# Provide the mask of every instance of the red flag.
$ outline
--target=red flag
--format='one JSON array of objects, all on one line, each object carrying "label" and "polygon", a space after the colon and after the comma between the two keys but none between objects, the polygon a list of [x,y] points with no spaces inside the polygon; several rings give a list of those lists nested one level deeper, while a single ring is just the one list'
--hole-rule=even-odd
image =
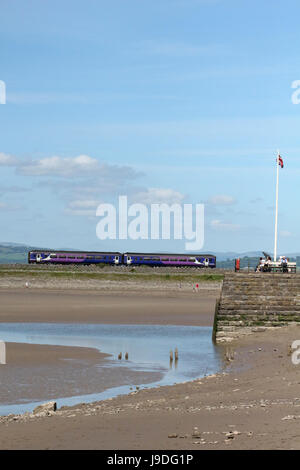
[{"label": "red flag", "polygon": [[278,163],[281,167],[282,169],[284,167],[283,160],[279,154],[278,159]]}]

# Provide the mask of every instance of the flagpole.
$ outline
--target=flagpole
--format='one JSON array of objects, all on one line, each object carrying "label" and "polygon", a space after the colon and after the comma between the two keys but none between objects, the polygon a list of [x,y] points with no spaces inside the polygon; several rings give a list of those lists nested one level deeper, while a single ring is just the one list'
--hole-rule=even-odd
[{"label": "flagpole", "polygon": [[279,149],[277,153],[276,164],[277,168],[276,181],[276,200],[275,219],[275,227],[274,246],[274,262],[276,262],[277,256],[277,238],[278,218],[278,196],[279,176],[279,154],[280,156]]}]

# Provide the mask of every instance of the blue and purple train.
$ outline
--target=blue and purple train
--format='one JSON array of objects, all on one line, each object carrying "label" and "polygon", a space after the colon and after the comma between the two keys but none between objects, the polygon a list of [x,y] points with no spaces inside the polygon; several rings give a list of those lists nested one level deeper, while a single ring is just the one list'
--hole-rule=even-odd
[{"label": "blue and purple train", "polygon": [[145,253],[96,252],[78,251],[31,250],[28,254],[28,263],[33,264],[81,264],[86,265],[97,264],[116,265],[137,266],[141,265],[156,266],[170,266],[179,267],[184,266],[204,268],[216,268],[216,256],[209,254],[177,254]]}]

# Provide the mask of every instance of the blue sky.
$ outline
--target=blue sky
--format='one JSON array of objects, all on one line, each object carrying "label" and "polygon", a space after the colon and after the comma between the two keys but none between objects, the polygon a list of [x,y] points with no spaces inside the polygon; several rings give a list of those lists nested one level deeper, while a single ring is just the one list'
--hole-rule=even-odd
[{"label": "blue sky", "polygon": [[132,202],[205,203],[205,243],[202,251],[238,251],[261,250],[273,251],[276,154],[278,147],[286,165],[280,172],[279,203],[279,252],[300,252],[298,241],[300,233],[297,192],[300,174],[300,105],[292,104],[292,82],[300,78],[299,31],[300,6],[298,1],[182,0],[113,0],[109,2],[88,0],[1,1],[0,52],[0,79],[6,83],[6,105],[0,105],[0,189],[1,241],[22,242],[39,246],[93,249],[184,251],[184,241],[99,241],[96,236],[96,206],[102,202],[114,203],[119,195],[127,194]]}]

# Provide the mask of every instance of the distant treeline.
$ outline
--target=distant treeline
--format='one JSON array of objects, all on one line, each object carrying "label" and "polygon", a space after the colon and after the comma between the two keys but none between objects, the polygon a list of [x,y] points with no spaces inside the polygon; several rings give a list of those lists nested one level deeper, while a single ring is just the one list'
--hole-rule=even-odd
[{"label": "distant treeline", "polygon": [[[243,269],[247,268],[251,269],[255,269],[258,264],[259,261],[259,257],[249,257],[245,256],[240,258],[240,268]],[[218,258],[217,260],[217,268],[228,269],[234,269],[235,265],[235,259],[228,259],[225,261],[218,261]],[[300,266],[300,256],[295,257],[297,258],[289,258],[289,261],[297,263],[297,267]]]}]

